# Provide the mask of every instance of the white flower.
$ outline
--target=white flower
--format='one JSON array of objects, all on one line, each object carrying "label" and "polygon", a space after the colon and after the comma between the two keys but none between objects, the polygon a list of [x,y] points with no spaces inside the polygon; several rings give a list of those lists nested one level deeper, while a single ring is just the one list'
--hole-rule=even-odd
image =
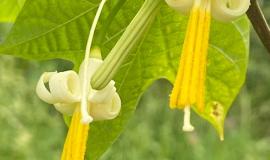
[{"label": "white flower", "polygon": [[178,11],[182,13],[186,13],[185,14],[189,13],[192,8],[194,1],[195,0],[165,0],[169,6]]},{"label": "white flower", "polygon": [[[55,72],[46,72],[41,76],[39,80],[36,88],[36,92],[39,98],[44,101],[50,104],[53,104],[57,110],[63,114],[68,115],[72,115],[76,107],[81,100],[81,84],[84,78],[83,76],[84,68],[84,61],[80,67],[79,76],[75,71]],[[103,62],[102,60],[94,58],[90,58],[87,69],[87,75],[86,79],[89,84],[88,93],[89,93],[87,102],[89,107],[87,108],[86,113],[81,113],[87,115],[89,114],[94,121],[107,120],[113,119],[118,116],[121,108],[121,100],[116,90],[114,81],[111,81],[104,89],[100,90],[96,90],[91,87],[90,82],[91,78],[95,72],[100,66]],[[83,118],[82,122],[86,122]],[[49,84],[47,89],[46,84]]]},{"label": "white flower", "polygon": [[[210,2],[211,4],[212,16],[217,20],[225,22],[232,21],[240,17],[246,13],[250,5],[250,0],[211,0]],[[199,3],[207,0],[165,0],[170,7],[178,11],[179,12],[186,14],[190,12],[194,3]]]},{"label": "white flower", "polygon": [[228,21],[232,21],[238,18],[246,13],[249,8],[250,4],[250,0],[212,0],[212,12],[213,12],[212,16],[216,19],[218,20],[227,22]]}]

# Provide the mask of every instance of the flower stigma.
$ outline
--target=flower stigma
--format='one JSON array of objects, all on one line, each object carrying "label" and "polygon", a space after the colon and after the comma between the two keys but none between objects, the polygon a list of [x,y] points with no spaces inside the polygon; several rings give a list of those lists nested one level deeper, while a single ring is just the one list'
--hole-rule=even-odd
[{"label": "flower stigma", "polygon": [[82,86],[82,93],[81,104],[81,108],[82,120],[81,118],[82,123],[87,124],[88,124],[93,121],[93,118],[89,115],[88,110],[90,107],[88,109],[87,98],[89,86],[89,81],[87,78],[87,68],[88,66],[91,49],[92,44],[95,31],[97,24],[103,8],[106,2],[106,0],[102,0],[100,4],[95,17],[93,23],[91,27],[89,36],[86,48],[85,56],[84,61],[85,62],[83,67],[84,67],[83,77]]},{"label": "flower stigma", "polygon": [[184,108],[184,120],[183,129],[182,127],[183,131],[187,132],[191,132],[195,129],[194,128],[190,121],[190,107],[188,106]]}]

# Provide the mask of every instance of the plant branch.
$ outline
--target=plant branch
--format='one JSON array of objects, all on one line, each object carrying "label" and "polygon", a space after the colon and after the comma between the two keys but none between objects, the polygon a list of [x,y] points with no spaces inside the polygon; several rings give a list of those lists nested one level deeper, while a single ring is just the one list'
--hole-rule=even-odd
[{"label": "plant branch", "polygon": [[256,0],[251,0],[251,5],[247,13],[248,16],[256,32],[264,45],[270,54],[270,29],[265,18],[261,8],[260,7],[259,2]]}]

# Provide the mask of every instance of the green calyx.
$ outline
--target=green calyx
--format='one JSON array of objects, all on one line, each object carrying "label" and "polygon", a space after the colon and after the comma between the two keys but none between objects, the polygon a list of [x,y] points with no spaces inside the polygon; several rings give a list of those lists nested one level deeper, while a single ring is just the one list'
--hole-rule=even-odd
[{"label": "green calyx", "polygon": [[153,21],[161,3],[161,0],[146,0],[143,5],[125,31],[114,47],[105,59],[103,64],[102,65],[96,72],[93,77],[91,81],[91,86],[95,89],[99,90],[104,88],[112,79],[117,72],[121,65],[124,61],[130,52],[141,38],[151,25]]}]

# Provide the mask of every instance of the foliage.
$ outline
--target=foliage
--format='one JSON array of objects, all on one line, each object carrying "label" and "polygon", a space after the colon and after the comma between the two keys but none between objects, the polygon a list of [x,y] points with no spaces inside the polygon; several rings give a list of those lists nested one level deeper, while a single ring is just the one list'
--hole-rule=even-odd
[{"label": "foliage", "polygon": [[3,22],[7,23],[14,22],[19,13],[23,6],[25,2],[25,0],[1,0],[0,3],[0,22],[2,22],[3,24]]},{"label": "foliage", "polygon": [[5,56],[2,56],[0,66],[0,89],[0,125],[1,129],[0,136],[0,144],[1,142],[0,151],[1,159],[11,160],[12,159],[58,159],[64,139],[59,137],[65,137],[64,125],[61,121],[61,116],[56,112],[55,112],[53,107],[46,105],[40,101],[34,93],[35,87],[35,80],[39,77],[39,72],[45,69],[53,69],[55,65],[42,63],[43,64],[42,68],[36,63],[24,61]]},{"label": "foliage", "polygon": [[[123,103],[123,109],[119,118],[111,122],[104,122],[96,123],[91,126],[89,146],[89,158],[95,159],[101,155],[112,143],[121,132],[135,109],[138,99],[151,83],[160,78],[166,78],[172,82],[174,79],[179,55],[183,41],[187,19],[186,17],[180,16],[163,4],[159,15],[147,34],[125,63],[115,78]],[[58,0],[52,1],[37,0],[33,1],[28,1],[16,21],[11,31],[4,42],[0,47],[1,54],[9,54],[24,58],[37,60],[59,58],[70,60],[78,67],[82,58],[90,25],[96,8],[99,1],[91,1],[81,0],[75,2],[71,0],[62,1]],[[246,19],[244,18],[230,24],[224,24],[216,22],[212,23],[211,44],[209,52],[207,88],[207,108],[206,113],[199,114],[210,122],[220,131],[223,126],[223,120],[230,106],[240,89],[244,81],[245,77],[248,55],[248,24]],[[95,43],[101,46],[104,57],[108,53],[132,18],[138,10],[143,1],[135,2],[130,0],[121,8],[116,7],[117,1],[110,1],[102,18],[98,31],[98,37],[105,32],[105,36],[100,38]],[[213,117],[212,112],[213,102],[218,102],[224,111],[221,113],[221,117]],[[116,12],[119,12],[113,19],[107,29],[101,26],[109,23],[107,17]]]},{"label": "foliage", "polygon": [[[251,124],[250,117],[252,116],[249,111],[251,106],[249,102],[251,96],[257,95],[257,93],[244,90],[240,94],[238,99],[234,104],[226,122],[225,128],[226,132],[224,142],[220,142],[216,136],[214,131],[204,122],[200,120],[199,116],[192,115],[192,120],[196,128],[195,132],[190,134],[184,133],[180,130],[182,123],[183,113],[177,112],[171,112],[167,105],[168,98],[156,98],[158,97],[162,97],[169,93],[172,87],[164,80],[155,82],[145,94],[140,102],[138,109],[128,125],[125,131],[112,147],[104,155],[101,159],[104,160],[125,160],[123,159],[134,160],[140,159],[173,160],[183,159],[190,160],[244,160],[268,160],[270,156],[270,150],[268,146],[270,142],[270,135],[260,136],[260,137],[252,135],[252,130],[263,129],[260,125],[255,126]],[[264,115],[270,117],[270,111],[260,115],[257,111],[256,116]],[[257,119],[253,119],[253,123],[263,123],[263,120]],[[255,60],[263,60],[259,58]]]}]

